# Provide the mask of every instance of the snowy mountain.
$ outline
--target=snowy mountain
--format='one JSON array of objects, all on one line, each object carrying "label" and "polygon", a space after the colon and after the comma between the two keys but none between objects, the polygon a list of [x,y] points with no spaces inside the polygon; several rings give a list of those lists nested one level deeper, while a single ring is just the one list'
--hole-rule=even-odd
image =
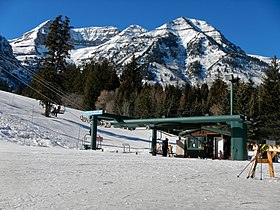
[{"label": "snowy mountain", "polygon": [[[37,61],[33,59],[43,57],[46,50],[44,43],[46,39],[47,35],[49,31],[48,28],[51,24],[51,20],[48,20],[38,26],[34,29],[26,33],[22,37],[15,39],[9,41],[12,46],[14,51],[14,55],[23,62]],[[112,37],[119,33],[119,29],[112,27],[90,27],[88,28],[73,29],[70,31],[72,39],[72,42],[74,46],[74,50],[77,49],[90,47],[99,45],[107,41]]]},{"label": "snowy mountain", "polygon": [[12,48],[8,41],[7,41],[4,37],[0,36],[0,79],[2,83],[4,81],[9,88],[14,90],[22,85],[18,80],[17,78],[19,78],[25,82],[27,83],[30,82],[30,74],[21,66],[19,61],[14,57]]},{"label": "snowy mountain", "polygon": [[[134,54],[139,64],[143,65],[143,70],[144,82],[166,84],[182,84],[189,82],[194,85],[206,82],[210,84],[219,74],[223,79],[226,74],[232,73],[246,81],[251,79],[257,83],[261,82],[263,71],[269,66],[265,59],[259,59],[259,57],[247,55],[241,48],[235,45],[225,38],[221,32],[206,22],[205,21],[180,17],[153,30],[149,31],[137,25],[132,25],[122,31],[114,27],[92,27],[76,29],[71,30],[72,41],[74,48],[71,52],[71,58],[76,64],[80,64],[91,61],[100,61],[106,59],[110,62],[119,67],[119,74],[121,74],[122,68],[131,58]],[[11,46],[17,59],[29,63],[38,57],[43,56],[43,52],[46,50],[43,44],[47,34],[50,21],[46,21],[31,31],[26,33],[21,37],[10,41]]]},{"label": "snowy mountain", "polygon": [[11,40],[9,41],[13,48],[14,55],[15,55],[18,60],[23,61],[23,63],[26,61],[32,61],[32,59],[36,59],[37,56],[41,57],[46,50],[43,44],[45,42],[48,31],[48,27],[50,26],[51,22],[52,21],[46,21],[38,26],[34,29],[26,33],[21,37],[17,39]]}]

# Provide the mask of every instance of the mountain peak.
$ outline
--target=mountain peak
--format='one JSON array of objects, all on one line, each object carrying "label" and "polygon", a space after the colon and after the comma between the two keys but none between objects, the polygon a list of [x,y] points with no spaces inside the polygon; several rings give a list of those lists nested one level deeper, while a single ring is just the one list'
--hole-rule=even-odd
[{"label": "mountain peak", "polygon": [[192,30],[194,30],[198,32],[203,33],[211,31],[219,31],[205,21],[203,20],[191,19],[193,18],[178,17],[180,18],[178,18],[163,25],[158,28],[159,29],[167,29],[175,31]]},{"label": "mountain peak", "polygon": [[146,33],[147,31],[146,29],[138,25],[134,24],[135,25],[131,25],[125,29],[121,32],[121,35],[132,36],[139,35],[143,33]]},{"label": "mountain peak", "polygon": [[24,33],[22,37],[18,39],[15,39],[11,40],[11,42],[21,39],[21,40],[36,39],[38,35],[38,33],[45,34],[49,33],[48,32],[48,27],[51,25],[52,21],[50,20],[48,20],[39,25],[35,28],[25,33]]}]

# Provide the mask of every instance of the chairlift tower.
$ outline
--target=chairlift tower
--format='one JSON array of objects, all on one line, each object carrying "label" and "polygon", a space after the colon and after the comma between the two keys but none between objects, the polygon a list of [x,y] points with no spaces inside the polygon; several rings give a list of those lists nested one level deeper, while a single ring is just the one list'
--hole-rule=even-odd
[{"label": "chairlift tower", "polygon": [[152,130],[151,154],[155,155],[157,142],[157,131],[161,130],[164,131],[174,132],[178,134],[181,131],[188,129],[201,128],[201,126],[226,125],[231,125],[231,139],[232,149],[231,147],[232,160],[246,160],[247,156],[247,152],[246,148],[247,140],[246,136],[247,130],[247,122],[245,117],[241,115],[208,116],[181,117],[167,118],[150,118],[146,119],[132,118],[127,116],[123,116],[111,114],[107,113],[102,110],[95,110],[93,111],[88,111],[84,112],[81,116],[81,120],[85,122],[91,121],[91,149],[96,151],[97,120],[107,120],[110,125],[119,128],[135,129],[137,127],[144,127]]},{"label": "chairlift tower", "polygon": [[[232,136],[231,141],[231,147],[232,159],[235,160],[239,160],[246,159],[247,154],[246,153],[247,141],[244,141],[244,139],[247,139],[247,123],[232,122],[230,123],[231,127]],[[233,109],[234,92],[233,88],[235,82],[236,83],[241,79],[237,77],[236,76],[235,78],[233,74],[228,74],[230,75],[225,75],[226,80],[230,81],[230,115],[233,115],[234,110]],[[246,131],[246,132],[239,132],[244,130]],[[235,136],[235,138],[232,137]]]},{"label": "chairlift tower", "polygon": [[233,115],[233,99],[234,93],[233,88],[233,84],[238,82],[241,79],[237,77],[233,77],[235,76],[232,74],[228,74],[230,75],[225,75],[226,80],[230,81],[230,115]]}]

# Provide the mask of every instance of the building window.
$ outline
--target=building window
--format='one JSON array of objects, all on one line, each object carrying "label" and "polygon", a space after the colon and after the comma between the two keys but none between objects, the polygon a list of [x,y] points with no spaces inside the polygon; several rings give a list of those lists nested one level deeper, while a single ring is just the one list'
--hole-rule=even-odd
[{"label": "building window", "polygon": [[188,140],[188,148],[191,149],[203,149],[203,147],[204,137],[189,137]]}]

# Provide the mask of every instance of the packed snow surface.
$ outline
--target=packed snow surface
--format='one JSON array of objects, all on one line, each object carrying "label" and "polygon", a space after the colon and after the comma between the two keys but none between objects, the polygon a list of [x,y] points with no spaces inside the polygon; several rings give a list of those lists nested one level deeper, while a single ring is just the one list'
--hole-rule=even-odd
[{"label": "packed snow surface", "polygon": [[[42,116],[43,110],[39,105],[38,101],[9,93],[0,91],[0,209],[275,209],[279,209],[280,181],[280,164],[274,162],[275,178],[269,178],[268,164],[262,164],[262,176],[259,163],[255,179],[246,179],[248,168],[238,179],[237,176],[250,161],[237,161],[202,159],[188,159],[171,157],[151,156],[149,152],[151,131],[140,129],[132,131],[116,128],[104,128],[98,127],[98,134],[104,137],[102,145],[103,151],[80,150],[80,142],[84,135],[88,133],[89,125],[79,120],[80,111],[67,108],[65,114],[49,118]],[[123,153],[122,143],[127,143],[131,145],[131,152]],[[169,136],[170,142],[174,143],[176,138]],[[160,137],[165,138],[163,133]]]}]

